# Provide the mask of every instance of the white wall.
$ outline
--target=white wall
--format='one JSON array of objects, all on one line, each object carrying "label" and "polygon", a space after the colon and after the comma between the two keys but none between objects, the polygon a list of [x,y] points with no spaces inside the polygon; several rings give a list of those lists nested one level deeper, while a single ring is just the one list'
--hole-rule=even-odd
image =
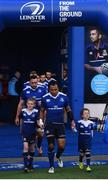
[{"label": "white wall", "polygon": [[93,117],[97,117],[101,119],[102,119],[102,117],[104,110],[106,104],[84,104],[84,107],[90,109],[90,116]]}]

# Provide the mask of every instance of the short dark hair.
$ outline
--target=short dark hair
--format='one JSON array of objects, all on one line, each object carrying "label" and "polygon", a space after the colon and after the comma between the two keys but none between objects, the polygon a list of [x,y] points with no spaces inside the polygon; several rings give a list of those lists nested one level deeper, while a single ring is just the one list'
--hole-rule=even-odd
[{"label": "short dark hair", "polygon": [[29,77],[29,80],[33,79],[37,79],[38,78],[37,75],[33,75]]},{"label": "short dark hair", "polygon": [[57,81],[53,80],[51,81],[50,81],[48,85],[48,89],[51,87],[49,86],[53,86],[57,85],[58,87],[58,85]]},{"label": "short dark hair", "polygon": [[82,118],[84,111],[86,111],[90,112],[91,111],[87,108],[84,108],[80,111],[80,115]]},{"label": "short dark hair", "polygon": [[104,35],[103,34],[102,32],[99,28],[95,27],[90,27],[89,30],[89,32],[95,30],[99,33],[98,34]]}]

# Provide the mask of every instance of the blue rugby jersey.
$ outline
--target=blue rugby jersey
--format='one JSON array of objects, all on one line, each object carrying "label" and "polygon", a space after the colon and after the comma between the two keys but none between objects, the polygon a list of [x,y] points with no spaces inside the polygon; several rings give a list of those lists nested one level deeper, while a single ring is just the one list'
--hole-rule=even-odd
[{"label": "blue rugby jersey", "polygon": [[100,66],[104,63],[107,63],[108,61],[108,44],[101,42],[99,48],[100,49],[96,49],[93,44],[91,44],[87,47],[87,51],[86,64],[90,64],[90,65],[95,67],[96,65],[96,67]]},{"label": "blue rugby jersey", "polygon": [[20,116],[20,117],[22,120],[22,126],[21,127],[22,131],[22,135],[27,136],[27,137],[31,135],[36,133],[36,127],[37,121],[39,118],[39,113],[38,109],[34,109],[30,112],[25,108],[23,109],[22,110]]},{"label": "blue rugby jersey", "polygon": [[43,95],[42,101],[42,105],[41,103],[42,109],[43,107],[46,111],[46,123],[50,123],[63,124],[64,122],[64,108],[66,108],[69,104],[68,98],[67,95],[64,94],[60,92],[58,92],[57,96],[53,96],[49,93],[47,93],[44,97]]},{"label": "blue rugby jersey", "polygon": [[27,99],[32,98],[33,98],[39,103],[36,105],[40,106],[40,103],[43,95],[44,96],[46,93],[46,91],[44,87],[42,86],[38,86],[34,89],[30,86],[24,89],[23,90],[21,94],[21,97],[26,103]]},{"label": "blue rugby jersey", "polygon": [[27,82],[23,83],[23,89],[28,88],[26,87],[30,87],[30,84],[28,80]]},{"label": "blue rugby jersey", "polygon": [[[37,86],[39,86],[45,88],[47,94],[48,90],[48,83],[46,81],[42,83],[40,82],[38,82]],[[30,82],[28,81],[23,84],[23,89],[31,87]]]},{"label": "blue rugby jersey", "polygon": [[79,120],[77,123],[76,128],[77,126],[78,133],[78,137],[79,143],[83,143],[81,142],[86,143],[91,143],[91,142],[93,135],[94,123],[92,121],[88,120],[87,121],[83,120]]},{"label": "blue rugby jersey", "polygon": [[46,80],[45,80],[48,85],[51,81],[55,81],[57,80],[53,78],[47,79],[46,77]]}]

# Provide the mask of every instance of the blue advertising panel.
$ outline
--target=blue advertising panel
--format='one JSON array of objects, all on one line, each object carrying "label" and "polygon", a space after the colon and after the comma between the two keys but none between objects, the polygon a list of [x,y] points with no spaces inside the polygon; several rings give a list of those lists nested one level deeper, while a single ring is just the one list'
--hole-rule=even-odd
[{"label": "blue advertising panel", "polygon": [[26,25],[30,26],[49,25],[66,25],[70,26],[74,25],[88,25],[93,24],[102,26],[102,28],[106,29],[106,23],[108,23],[108,10],[107,12],[108,6],[108,1],[106,0],[71,0],[73,1],[65,0],[44,0],[38,1],[16,0],[1,0],[0,3],[0,21],[1,25],[3,24],[6,26],[13,26]]}]

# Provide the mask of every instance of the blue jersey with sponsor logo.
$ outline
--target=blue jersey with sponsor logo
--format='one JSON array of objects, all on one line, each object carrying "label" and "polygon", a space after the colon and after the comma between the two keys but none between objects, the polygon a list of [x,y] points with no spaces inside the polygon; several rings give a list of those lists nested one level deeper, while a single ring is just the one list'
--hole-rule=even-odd
[{"label": "blue jersey with sponsor logo", "polygon": [[46,82],[48,85],[51,81],[55,81],[57,80],[53,78],[47,79],[46,77]]},{"label": "blue jersey with sponsor logo", "polygon": [[78,140],[80,144],[83,143],[87,143],[88,144],[89,142],[90,144],[93,136],[94,123],[92,121],[88,120],[87,121],[83,120],[79,120],[77,123],[76,128],[77,126],[78,134]]},{"label": "blue jersey with sponsor logo", "polygon": [[[46,81],[42,83],[40,82],[38,82],[38,86],[43,87],[45,90],[47,94],[48,90],[48,83]],[[28,81],[23,84],[23,89],[31,87],[30,82]]]},{"label": "blue jersey with sponsor logo", "polygon": [[30,85],[29,81],[25,82],[23,85],[23,89],[28,88],[26,87],[30,87]]},{"label": "blue jersey with sponsor logo", "polygon": [[87,51],[86,64],[89,64],[94,67],[96,66],[96,67],[100,66],[104,63],[108,63],[108,44],[101,42],[99,47],[100,48],[96,49],[93,44],[91,44],[87,47]]},{"label": "blue jersey with sponsor logo", "polygon": [[44,81],[45,82],[41,82],[41,86],[42,86],[46,89],[46,93],[48,93],[48,82]]},{"label": "blue jersey with sponsor logo", "polygon": [[34,109],[30,112],[25,108],[23,109],[22,110],[20,116],[20,117],[22,120],[21,131],[22,135],[27,136],[27,137],[31,135],[36,133],[36,127],[37,121],[39,117],[38,109]]},{"label": "blue jersey with sponsor logo", "polygon": [[44,97],[43,95],[42,102],[42,109],[43,107],[46,111],[46,123],[54,123],[59,124],[64,123],[64,108],[66,108],[69,104],[68,98],[67,95],[64,94],[60,92],[58,92],[57,96],[53,96],[49,93],[47,93]]},{"label": "blue jersey with sponsor logo", "polygon": [[42,96],[44,96],[46,93],[46,91],[44,87],[40,86],[38,86],[34,89],[30,86],[24,89],[23,90],[21,96],[21,97],[26,103],[27,99],[32,98],[36,99],[38,107],[39,105],[40,107]]}]

